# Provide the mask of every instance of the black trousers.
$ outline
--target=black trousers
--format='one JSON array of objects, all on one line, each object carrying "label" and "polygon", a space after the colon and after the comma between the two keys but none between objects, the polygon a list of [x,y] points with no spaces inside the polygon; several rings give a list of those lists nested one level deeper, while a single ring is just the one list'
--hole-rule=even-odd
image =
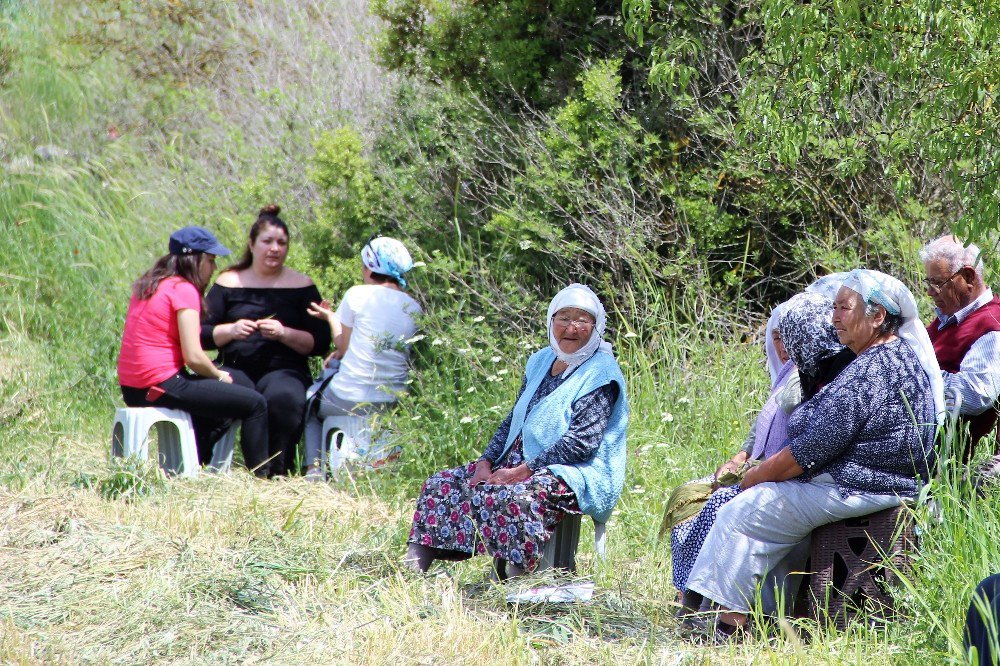
[{"label": "black trousers", "polygon": [[295,471],[296,464],[295,460],[304,425],[306,389],[313,382],[309,375],[296,370],[285,369],[273,370],[257,376],[239,369],[223,366],[222,370],[229,371],[235,383],[252,388],[265,399],[267,404],[269,441],[268,456],[271,460],[270,471],[271,476],[285,474]]},{"label": "black trousers", "polygon": [[978,663],[982,666],[995,666],[1000,658],[1000,653],[997,649],[997,633],[1000,629],[1000,574],[994,574],[981,581],[977,587],[967,612],[964,639],[966,650],[975,645],[978,651]]},{"label": "black trousers", "polygon": [[192,415],[198,449],[199,461],[202,465],[210,462],[214,442],[234,420],[242,420],[241,446],[245,463],[258,477],[267,477],[270,473],[267,400],[250,386],[242,385],[233,376],[234,384],[227,384],[211,378],[204,378],[185,371],[157,385],[166,392],[152,401],[146,399],[148,390],[121,386],[123,398],[128,407],[145,407],[152,406],[184,410]]}]

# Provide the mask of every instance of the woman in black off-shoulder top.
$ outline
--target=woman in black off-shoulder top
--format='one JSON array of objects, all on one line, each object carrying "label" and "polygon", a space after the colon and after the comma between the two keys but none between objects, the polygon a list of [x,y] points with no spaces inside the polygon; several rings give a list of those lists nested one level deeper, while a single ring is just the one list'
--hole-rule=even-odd
[{"label": "woman in black off-shoulder top", "polygon": [[292,469],[296,448],[302,432],[306,389],[311,382],[307,357],[326,355],[331,342],[329,325],[306,314],[309,303],[323,300],[311,278],[284,266],[288,250],[288,227],[278,216],[279,206],[271,205],[263,208],[250,230],[248,247],[242,260],[221,274],[206,296],[207,313],[202,326],[202,344],[205,349],[220,349],[219,360],[237,383],[256,389],[268,400],[269,462],[267,476],[286,474]]}]

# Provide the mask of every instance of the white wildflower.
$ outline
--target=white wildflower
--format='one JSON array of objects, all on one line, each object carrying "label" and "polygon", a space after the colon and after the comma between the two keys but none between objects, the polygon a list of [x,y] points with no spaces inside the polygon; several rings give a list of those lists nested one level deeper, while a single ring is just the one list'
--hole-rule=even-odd
[{"label": "white wildflower", "polygon": [[481,315],[474,317],[472,321],[475,323],[477,323],[481,322],[485,320],[485,317]]},{"label": "white wildflower", "polygon": [[465,424],[467,424],[473,422],[473,417],[469,416],[465,416],[460,419],[460,423]]},{"label": "white wildflower", "polygon": [[668,423],[673,421],[674,420],[674,416],[669,412],[663,412],[661,416],[661,422]]}]

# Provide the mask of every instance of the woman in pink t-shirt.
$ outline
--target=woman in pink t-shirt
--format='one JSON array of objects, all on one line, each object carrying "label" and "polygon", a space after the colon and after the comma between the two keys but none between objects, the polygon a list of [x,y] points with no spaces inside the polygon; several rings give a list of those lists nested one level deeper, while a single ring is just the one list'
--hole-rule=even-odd
[{"label": "woman in pink t-shirt", "polygon": [[185,410],[192,415],[200,460],[205,465],[211,458],[213,443],[234,418],[243,421],[241,443],[245,464],[258,476],[266,477],[268,472],[268,433],[266,400],[253,389],[234,384],[229,373],[219,370],[204,352],[200,342],[200,320],[204,290],[215,269],[215,257],[229,255],[231,251],[219,243],[212,233],[201,227],[186,227],[171,234],[168,252],[135,282],[126,319],[117,369],[124,402],[131,407],[155,406]]}]

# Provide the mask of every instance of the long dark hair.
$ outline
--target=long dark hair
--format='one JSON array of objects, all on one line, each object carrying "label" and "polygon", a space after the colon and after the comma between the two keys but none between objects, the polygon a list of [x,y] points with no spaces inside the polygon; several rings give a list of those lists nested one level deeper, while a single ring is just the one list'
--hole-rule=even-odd
[{"label": "long dark hair", "polygon": [[159,258],[151,269],[145,273],[133,283],[133,294],[137,300],[146,300],[152,297],[159,285],[164,279],[176,276],[188,281],[194,285],[199,293],[203,295],[207,284],[201,278],[200,265],[204,255],[202,251],[183,255],[168,254]]},{"label": "long dark hair", "polygon": [[250,229],[249,234],[249,244],[245,249],[242,258],[236,263],[225,270],[239,271],[250,267],[253,262],[253,256],[249,246],[254,243],[264,227],[269,226],[275,227],[284,231],[286,237],[289,237],[289,231],[287,225],[278,215],[280,211],[280,206],[272,203],[267,205],[260,209],[258,217]]}]

